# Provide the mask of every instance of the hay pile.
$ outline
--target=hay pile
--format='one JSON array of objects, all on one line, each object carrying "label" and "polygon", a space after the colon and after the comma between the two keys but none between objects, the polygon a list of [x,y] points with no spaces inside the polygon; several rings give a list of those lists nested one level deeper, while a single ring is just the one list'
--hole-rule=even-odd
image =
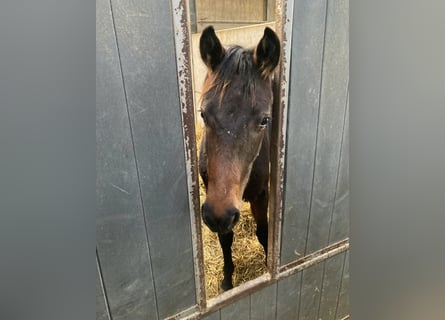
[{"label": "hay pile", "polygon": [[[253,279],[267,272],[264,250],[260,243],[259,243],[255,234],[256,225],[250,210],[250,205],[247,203],[243,203],[240,219],[234,229],[234,239],[232,247],[232,255],[235,268],[233,276],[233,285],[237,286],[245,282]],[[210,231],[208,227],[203,224],[202,231],[205,268],[204,266],[207,299],[217,296],[220,292],[220,284],[223,278],[223,257],[217,234]],[[201,204],[205,199],[205,188],[200,178],[200,192]],[[199,148],[203,130],[197,127],[197,142]]]}]

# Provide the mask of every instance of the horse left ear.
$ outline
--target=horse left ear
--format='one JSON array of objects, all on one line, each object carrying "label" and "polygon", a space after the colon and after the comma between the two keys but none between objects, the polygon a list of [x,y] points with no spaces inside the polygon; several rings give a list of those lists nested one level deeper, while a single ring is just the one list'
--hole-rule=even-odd
[{"label": "horse left ear", "polygon": [[200,52],[202,60],[206,64],[208,68],[214,71],[219,64],[220,64],[224,57],[225,51],[217,36],[216,36],[214,28],[212,26],[208,26],[208,27],[204,29],[201,35],[200,40]]},{"label": "horse left ear", "polygon": [[254,51],[254,60],[257,65],[262,76],[265,78],[269,77],[273,72],[275,68],[278,64],[280,57],[280,42],[277,36],[273,30],[267,27],[266,27],[262,38]]}]

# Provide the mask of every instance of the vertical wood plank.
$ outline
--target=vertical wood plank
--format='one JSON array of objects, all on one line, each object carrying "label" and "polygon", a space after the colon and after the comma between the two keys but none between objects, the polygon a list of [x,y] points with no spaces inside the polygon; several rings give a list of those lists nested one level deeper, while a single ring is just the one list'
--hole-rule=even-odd
[{"label": "vertical wood plank", "polygon": [[286,155],[285,191],[283,207],[283,217],[281,251],[281,264],[285,264],[300,258],[304,254],[307,235],[307,228],[310,206],[313,172],[319,102],[323,45],[324,29],[326,10],[326,0],[296,0],[294,4],[293,17],[292,43],[289,98]]},{"label": "vertical wood plank", "polygon": [[111,313],[112,319],[157,319],[157,312],[150,261],[136,168],[120,66],[111,13],[110,2],[106,0],[98,0],[96,6],[96,110],[96,166],[97,178],[96,182],[97,224],[96,230],[97,249]]},{"label": "vertical wood plank", "polygon": [[307,269],[303,270],[300,304],[299,315],[299,320],[318,320],[317,316],[321,292],[322,280],[323,263],[320,263]]},{"label": "vertical wood plank", "polygon": [[197,33],[197,23],[196,0],[188,0],[189,11],[190,27],[192,33]]},{"label": "vertical wood plank", "polygon": [[335,203],[330,234],[330,244],[346,238],[349,236],[349,97],[347,100],[343,139],[340,162],[339,175],[336,193]]},{"label": "vertical wood plank", "polygon": [[221,309],[221,320],[231,320],[238,319],[249,320],[250,318],[250,296],[248,296],[236,301],[229,305]]},{"label": "vertical wood plank", "polygon": [[285,320],[294,320],[298,319],[300,297],[301,285],[301,279],[302,273],[300,272],[279,281],[277,285],[277,308],[276,319]]},{"label": "vertical wood plank", "polygon": [[220,320],[221,318],[220,310],[217,311],[203,317],[202,316],[202,320]]},{"label": "vertical wood plank", "polygon": [[276,299],[277,285],[278,284],[274,283],[254,293],[250,297],[250,319],[252,320],[275,319],[276,309]]},{"label": "vertical wood plank", "polygon": [[266,16],[266,20],[269,21],[274,21],[275,19],[275,18],[276,0],[264,0],[266,3],[267,9]]},{"label": "vertical wood plank", "polygon": [[342,274],[345,258],[345,253],[342,253],[328,259],[325,263],[324,273],[323,280],[323,285],[321,295],[318,319],[316,320],[335,320],[335,314],[338,300],[339,292],[340,287],[342,278]]},{"label": "vertical wood plank", "polygon": [[132,1],[112,0],[118,42],[121,59],[135,151],[150,249],[154,282],[160,319],[175,314],[196,304],[195,284],[186,170],[177,75],[171,7],[170,1],[138,0]]},{"label": "vertical wood plank", "polygon": [[216,22],[245,21],[247,22],[252,21],[263,21],[266,13],[266,7],[263,0],[238,1],[226,0],[213,1],[211,0],[201,0],[196,2],[198,17],[198,22],[208,21],[211,22],[218,21]]},{"label": "vertical wood plank", "polygon": [[345,111],[348,76],[348,59],[349,55],[348,44],[348,0],[328,1],[324,53],[322,75],[322,83],[315,163],[314,177],[308,233],[307,253],[313,252],[327,245],[329,241],[329,231],[335,196],[337,182],[339,158]]},{"label": "vertical wood plank", "polygon": [[108,303],[106,299],[102,282],[102,277],[97,260],[96,258],[96,320],[110,320],[107,304]]},{"label": "vertical wood plank", "polygon": [[341,283],[341,286],[339,294],[337,310],[336,311],[336,315],[335,319],[341,319],[348,315],[349,315],[349,259],[349,251],[346,252],[346,253],[344,265],[343,275]]}]

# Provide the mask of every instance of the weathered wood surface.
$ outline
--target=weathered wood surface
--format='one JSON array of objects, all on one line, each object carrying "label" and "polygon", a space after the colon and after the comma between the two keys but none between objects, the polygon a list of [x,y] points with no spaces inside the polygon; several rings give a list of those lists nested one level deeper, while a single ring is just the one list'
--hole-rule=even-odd
[{"label": "weathered wood surface", "polygon": [[217,311],[203,317],[202,316],[202,320],[220,320],[221,318],[220,310]]},{"label": "weathered wood surface", "polygon": [[307,234],[307,227],[310,211],[315,152],[320,89],[326,4],[325,0],[296,0],[294,4],[291,61],[291,74],[289,100],[286,151],[286,174],[285,178],[281,254],[281,263],[285,264],[304,256]]},{"label": "weathered wood surface", "polygon": [[106,300],[102,281],[102,277],[97,260],[97,257],[96,260],[96,320],[110,320],[109,314],[107,308],[107,303],[108,305],[107,298]]},{"label": "weathered wood surface", "polygon": [[97,180],[96,184],[97,220],[96,234],[98,255],[101,265],[102,275],[108,295],[108,301],[113,319],[157,319],[157,313],[151,265],[138,182],[136,165],[124,90],[111,10],[109,1],[99,0],[96,8],[97,12],[96,25],[97,30],[96,51],[96,164]]},{"label": "weathered wood surface", "polygon": [[301,286],[301,277],[302,273],[300,272],[289,277],[281,280],[278,282],[277,301],[277,313],[276,319],[291,320],[298,319],[299,306]]},{"label": "weathered wood surface", "polygon": [[337,183],[342,136],[344,127],[348,80],[349,75],[348,68],[349,61],[348,40],[348,0],[328,1],[322,79],[322,83],[316,151],[314,176],[308,238],[306,246],[306,252],[312,252],[326,246],[329,240],[329,231],[335,199],[335,194]]},{"label": "weathered wood surface", "polygon": [[111,317],[115,319],[162,319],[192,306],[196,303],[190,221],[183,137],[176,65],[170,3],[166,1],[110,1],[100,0],[97,5],[98,37],[97,46],[98,66],[97,79],[98,87],[97,106],[98,226],[98,253],[103,266],[104,286],[110,289],[109,298]]},{"label": "weathered wood surface", "polygon": [[148,238],[150,246],[150,255],[159,314],[160,318],[179,312],[195,303],[195,286],[190,221],[183,138],[174,42],[174,32],[172,25],[171,4],[167,1],[143,0],[129,2],[115,0],[113,4],[115,23],[132,131],[139,180]]},{"label": "weathered wood surface", "polygon": [[230,305],[226,306],[221,309],[221,320],[245,319],[250,319],[250,296],[247,296],[230,304]]},{"label": "weathered wood surface", "polygon": [[346,316],[349,315],[349,280],[350,276],[349,269],[349,251],[346,253],[344,266],[341,284],[338,301],[337,306],[336,315],[336,319],[341,319]]},{"label": "weathered wood surface", "polygon": [[269,21],[272,19],[273,15],[270,9],[274,4],[276,0],[254,0],[244,1],[222,0],[217,1],[209,0],[196,0],[196,14],[199,31],[209,24],[213,25],[216,29],[231,28],[244,25],[251,23],[259,23]]},{"label": "weathered wood surface", "polygon": [[338,300],[339,299],[340,287],[342,279],[342,272],[344,267],[345,257],[345,253],[343,253],[338,255],[331,258],[324,263],[323,278],[321,294],[320,303],[317,319],[322,320],[336,320],[335,317]]},{"label": "weathered wood surface", "polygon": [[348,95],[346,110],[344,128],[342,142],[342,146],[340,160],[340,166],[338,174],[338,181],[336,189],[336,193],[333,216],[332,217],[332,223],[329,242],[333,243],[349,237],[349,93]]},{"label": "weathered wood surface", "polygon": [[261,290],[254,293],[250,297],[250,320],[274,319],[276,314],[276,305],[277,299],[276,295],[277,291],[277,284],[273,284],[264,288]]},{"label": "weathered wood surface", "polygon": [[[326,246],[332,240],[342,236],[347,237],[347,229],[348,207],[344,204],[348,201],[347,166],[338,164],[347,162],[346,156],[340,160],[340,152],[344,135],[347,90],[348,82],[348,0],[330,1],[317,1],[299,0],[294,3],[294,14],[289,109],[287,135],[285,190],[283,221],[281,255],[281,263],[285,264]],[[329,239],[332,217],[335,216],[335,237]],[[339,178],[343,179],[339,185]],[[343,171],[339,174],[340,167]]]},{"label": "weathered wood surface", "polygon": [[320,263],[302,271],[302,280],[299,306],[300,304],[299,313],[299,320],[318,320],[317,316],[319,305],[321,291],[322,281],[322,277],[323,265],[324,264]]}]

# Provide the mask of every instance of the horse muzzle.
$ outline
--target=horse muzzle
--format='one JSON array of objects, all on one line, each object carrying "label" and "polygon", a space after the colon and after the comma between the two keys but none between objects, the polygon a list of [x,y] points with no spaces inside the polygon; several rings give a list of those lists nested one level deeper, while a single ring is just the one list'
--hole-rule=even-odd
[{"label": "horse muzzle", "polygon": [[202,206],[202,215],[204,223],[208,226],[211,231],[223,234],[230,232],[240,219],[240,211],[236,208],[232,206],[228,208],[221,214],[216,214],[212,207],[209,203],[205,202]]}]

